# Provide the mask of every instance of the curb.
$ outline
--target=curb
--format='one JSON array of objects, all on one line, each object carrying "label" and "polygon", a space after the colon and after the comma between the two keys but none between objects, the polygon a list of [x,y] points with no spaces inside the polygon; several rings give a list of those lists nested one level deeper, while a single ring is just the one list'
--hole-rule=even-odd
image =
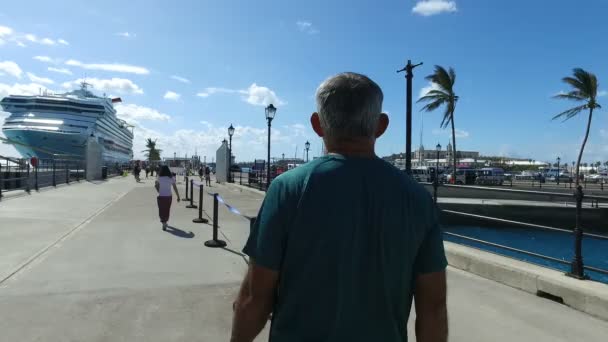
[{"label": "curb", "polygon": [[544,296],[549,295],[558,301],[561,299],[565,305],[601,319],[608,321],[608,285],[592,281],[583,281],[567,277],[561,272],[499,255],[445,241],[444,246],[449,265],[451,266],[535,295]]}]

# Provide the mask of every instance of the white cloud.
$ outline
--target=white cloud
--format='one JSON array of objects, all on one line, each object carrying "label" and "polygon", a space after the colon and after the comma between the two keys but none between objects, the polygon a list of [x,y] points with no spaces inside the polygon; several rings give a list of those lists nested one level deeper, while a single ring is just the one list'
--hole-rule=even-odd
[{"label": "white cloud", "polygon": [[123,32],[116,33],[116,35],[129,39],[131,38],[135,38],[136,36],[136,34],[135,33],[125,32],[127,31]]},{"label": "white cloud", "polygon": [[48,67],[47,70],[53,72],[60,73],[68,75],[72,75],[72,73],[69,69],[65,68],[62,68]]},{"label": "white cloud", "polygon": [[150,73],[149,70],[143,67],[130,65],[126,64],[112,63],[84,63],[77,60],[69,59],[71,60],[66,61],[65,64],[91,70],[99,70],[117,72],[138,74],[142,75],[146,75]]},{"label": "white cloud", "polygon": [[91,78],[81,79],[65,82],[62,85],[63,88],[70,89],[79,87],[81,82],[85,81],[93,86],[93,88],[99,90],[107,92],[115,92],[121,94],[144,94],[143,90],[136,84],[129,79],[119,78],[103,79]]},{"label": "white cloud", "polygon": [[55,63],[55,61],[51,58],[47,56],[35,56],[32,58],[41,62],[48,63]]},{"label": "white cloud", "polygon": [[232,89],[217,87],[208,87],[204,89],[206,90],[200,91],[202,92],[197,93],[197,96],[202,97],[207,97],[214,94],[219,93],[236,93],[240,91]]},{"label": "white cloud", "polygon": [[3,26],[0,25],[0,38],[2,37],[9,36],[13,34],[13,29],[9,27]]},{"label": "white cloud", "polygon": [[242,100],[253,105],[261,106],[265,106],[271,103],[277,106],[288,104],[279,98],[273,90],[263,86],[258,86],[255,82],[246,89],[239,90],[217,87],[209,87],[198,93],[197,96],[205,98],[217,93],[228,93],[230,94],[235,93],[242,94]]},{"label": "white cloud", "polygon": [[39,43],[40,43],[44,45],[55,45],[56,43],[55,41],[49,38],[44,38],[39,41]]},{"label": "white cloud", "polygon": [[604,138],[608,139],[608,129],[601,129],[600,128],[599,133],[602,138]]},{"label": "white cloud", "polygon": [[69,43],[63,39],[55,40],[47,37],[43,38],[40,38],[34,34],[30,33],[22,33],[14,31],[12,28],[5,26],[0,26],[0,45],[8,41],[14,42],[16,44],[21,47],[26,47],[26,45],[21,41],[25,40],[33,43],[52,46],[53,45],[61,44],[64,45],[69,45]]},{"label": "white cloud", "polygon": [[[451,130],[452,129],[432,129],[432,134],[436,135],[452,137]],[[455,130],[456,138],[468,138],[470,135],[468,131],[463,130],[456,128]]]},{"label": "white cloud", "polygon": [[419,96],[418,98],[420,98],[426,95],[429,91],[434,90],[439,90],[439,86],[435,83],[431,82],[429,82],[426,86],[420,89]]},{"label": "white cloud", "polygon": [[190,83],[192,82],[188,79],[180,76],[174,75],[172,75],[171,78],[172,79],[176,80],[183,83]]},{"label": "white cloud", "polygon": [[13,76],[17,78],[21,78],[22,72],[21,68],[15,62],[11,61],[2,61],[4,62],[0,62],[0,71]]},{"label": "white cloud", "polygon": [[38,95],[41,89],[46,89],[46,87],[40,84],[34,83],[24,84],[16,83],[12,85],[0,83],[0,99],[6,96],[13,95]]},{"label": "white cloud", "polygon": [[[162,157],[172,157],[175,151],[180,157],[185,154],[192,155],[196,149],[202,160],[207,156],[207,161],[211,162],[223,139],[227,138],[227,127],[223,124],[219,125],[203,120],[200,127],[195,127],[187,129],[181,129],[169,134],[150,129],[140,124],[135,125],[134,134],[134,152],[136,158],[143,158],[143,153],[138,152],[145,149],[145,142],[147,138],[157,139],[158,147],[163,150]],[[235,125],[235,133],[233,137],[233,149],[237,162],[250,161],[257,159],[265,159],[267,144],[267,130],[265,126],[256,127]],[[312,128],[307,132],[303,131],[304,125],[300,124],[292,124],[273,128],[272,133],[273,152],[273,156],[280,156],[283,152],[287,156],[293,156],[297,144],[299,146],[298,157],[302,158],[303,145],[306,140],[310,141],[313,146],[310,151],[310,158],[315,155],[317,138],[312,135]],[[318,146],[322,145],[319,141]]]},{"label": "white cloud", "polygon": [[412,10],[413,13],[418,14],[424,16],[430,16],[446,12],[448,13],[457,11],[456,1],[438,0],[424,0],[422,1],[418,1]]},{"label": "white cloud", "polygon": [[297,21],[296,24],[299,30],[302,32],[309,34],[315,34],[319,33],[319,30],[318,29],[314,27],[312,23],[307,21]]},{"label": "white cloud", "polygon": [[278,98],[274,91],[268,88],[263,86],[259,86],[254,82],[248,89],[243,91],[238,91],[245,95],[243,99],[247,102],[253,105],[266,106],[271,103],[277,106],[286,104],[287,103]]},{"label": "white cloud", "polygon": [[597,96],[600,97],[607,96],[608,94],[608,90],[600,90],[602,91],[598,91]]},{"label": "white cloud", "polygon": [[54,84],[54,81],[48,78],[40,77],[30,72],[26,72],[28,77],[32,82],[46,84]]},{"label": "white cloud", "polygon": [[132,124],[138,124],[139,120],[158,121],[163,121],[168,122],[172,118],[168,115],[151,108],[134,104],[124,104],[118,103],[114,108],[116,109],[118,117]]},{"label": "white cloud", "polygon": [[177,101],[180,99],[181,95],[172,91],[167,91],[163,97],[163,98],[168,100]]}]

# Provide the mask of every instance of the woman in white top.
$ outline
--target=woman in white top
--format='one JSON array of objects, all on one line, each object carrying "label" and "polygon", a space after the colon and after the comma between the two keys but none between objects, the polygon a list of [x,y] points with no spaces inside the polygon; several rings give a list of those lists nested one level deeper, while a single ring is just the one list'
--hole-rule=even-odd
[{"label": "woman in white top", "polygon": [[172,201],[172,194],[171,187],[175,191],[177,198],[177,202],[181,201],[180,200],[180,196],[176,185],[176,181],[167,165],[163,165],[160,170],[156,181],[155,186],[158,192],[157,200],[159,212],[159,217],[162,224],[162,229],[166,230],[170,214],[170,210]]}]

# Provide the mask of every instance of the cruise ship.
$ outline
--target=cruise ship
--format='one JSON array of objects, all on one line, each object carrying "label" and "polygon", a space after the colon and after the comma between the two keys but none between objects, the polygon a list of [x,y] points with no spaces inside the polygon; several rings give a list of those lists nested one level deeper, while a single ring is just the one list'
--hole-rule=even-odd
[{"label": "cruise ship", "polygon": [[97,97],[86,88],[90,85],[82,81],[80,89],[57,95],[45,92],[39,95],[33,96],[11,95],[4,98],[0,102],[2,109],[11,115],[5,119],[2,131],[6,137],[8,143],[13,145],[24,158],[36,157],[41,159],[54,158],[84,158],[85,148],[90,138],[96,139],[102,149],[102,156],[104,164],[122,163],[130,161],[133,156],[132,148],[133,132],[133,127],[117,117],[113,104],[117,102],[122,102],[120,98]]}]

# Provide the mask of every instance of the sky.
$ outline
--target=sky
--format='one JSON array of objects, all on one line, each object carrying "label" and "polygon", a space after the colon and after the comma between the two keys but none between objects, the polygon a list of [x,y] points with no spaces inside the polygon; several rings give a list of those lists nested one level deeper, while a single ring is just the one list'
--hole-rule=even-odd
[{"label": "sky", "polygon": [[[85,77],[95,93],[121,97],[124,102],[116,107],[120,117],[135,125],[134,154],[142,158],[145,138],[156,139],[164,157],[198,154],[210,160],[227,134],[227,126],[234,124],[233,149],[237,162],[266,158],[267,130],[264,107],[272,102],[278,109],[272,124],[272,157],[303,156],[304,142],[311,141],[310,158],[321,154],[321,141],[310,128],[309,117],[315,109],[314,92],[323,79],[340,72],[351,71],[366,74],[380,85],[384,93],[383,109],[392,120],[386,133],[377,141],[377,154],[381,156],[405,151],[405,78],[396,72],[409,60],[425,63],[415,70],[413,94],[416,100],[430,84],[423,78],[432,73],[434,64],[456,69],[455,91],[460,98],[455,113],[457,149],[492,155],[554,161],[558,156],[567,161],[575,160],[585,131],[587,113],[568,121],[551,120],[554,115],[576,104],[551,97],[569,89],[561,80],[577,66],[596,74],[600,84],[598,102],[608,109],[608,24],[604,17],[608,10],[608,0],[587,0],[584,7],[570,0],[502,1],[454,0],[387,0],[380,2],[357,0],[312,0],[301,2],[272,0],[172,1],[7,1],[0,9],[0,97],[10,94],[37,94],[41,88],[57,92],[71,90]],[[414,150],[422,143],[430,150],[438,143],[445,147],[451,138],[450,129],[440,129],[442,112],[421,112],[422,105],[415,103],[412,124]],[[608,115],[605,108],[595,112],[583,162],[608,161]],[[10,145],[0,145],[0,155],[17,155]],[[0,112],[0,123],[9,114]]]}]

